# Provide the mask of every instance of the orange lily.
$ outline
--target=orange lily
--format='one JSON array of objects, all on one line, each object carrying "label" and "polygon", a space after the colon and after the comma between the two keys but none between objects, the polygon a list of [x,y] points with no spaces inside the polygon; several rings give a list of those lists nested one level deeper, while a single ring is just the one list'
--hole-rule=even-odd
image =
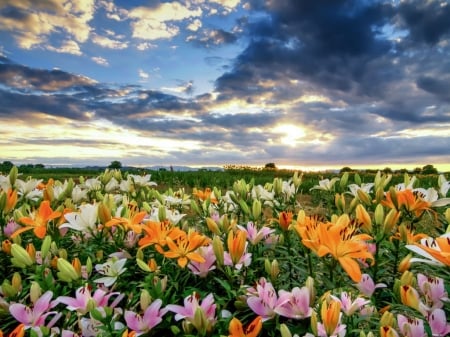
[{"label": "orange lily", "polygon": [[169,237],[166,238],[167,247],[171,250],[164,252],[164,256],[170,258],[177,258],[178,265],[183,269],[191,259],[192,260],[200,263],[204,263],[205,259],[199,253],[195,252],[196,249],[203,245],[207,242],[207,237],[204,236],[195,231],[189,231],[187,234],[181,237],[174,241]]},{"label": "orange lily", "polygon": [[414,234],[414,230],[410,228],[412,226],[399,225],[397,233],[393,236],[390,238],[395,239],[396,239],[400,241],[404,241],[407,244],[413,244],[427,237],[427,235],[422,233]]},{"label": "orange lily", "polygon": [[335,331],[338,326],[340,319],[340,315],[341,303],[336,300],[331,300],[328,304],[326,300],[322,303],[321,312],[321,317],[327,336],[331,336],[335,334]]},{"label": "orange lily", "polygon": [[148,214],[144,211],[135,213],[137,212],[131,210],[128,212],[128,217],[114,217],[110,220],[106,222],[105,226],[110,227],[118,225],[122,225],[125,230],[132,229],[135,233],[139,234],[142,232],[143,226],[142,224],[144,217]]},{"label": "orange lily", "polygon": [[234,265],[239,263],[240,260],[245,251],[247,235],[245,231],[237,230],[234,234],[233,231],[229,231],[227,242],[228,251],[230,255],[232,261]]},{"label": "orange lily", "polygon": [[380,329],[380,336],[383,337],[397,337],[399,336],[395,329],[390,326],[381,326]]},{"label": "orange lily", "polygon": [[285,231],[287,231],[292,221],[293,216],[292,212],[289,212],[283,211],[281,212],[280,212],[278,221],[280,225],[281,228]]},{"label": "orange lily", "polygon": [[25,325],[22,323],[21,322],[9,335],[9,337],[21,337],[25,336]]},{"label": "orange lily", "polygon": [[38,238],[43,239],[47,232],[47,228],[48,222],[52,220],[61,216],[61,212],[57,211],[53,211],[50,206],[50,203],[47,199],[41,202],[38,212],[34,212],[34,214],[30,217],[20,217],[19,222],[29,225],[19,229],[13,233],[11,237],[13,238],[22,233],[29,230],[33,229],[34,233]]},{"label": "orange lily", "polygon": [[17,203],[18,196],[17,194],[17,190],[13,189],[10,188],[6,193],[6,202],[3,209],[4,213],[8,213],[9,211],[13,210],[15,206]]},{"label": "orange lily", "polygon": [[450,267],[450,235],[445,234],[441,236],[436,238],[430,238],[421,240],[421,243],[416,243],[413,245],[407,245],[406,247],[411,250],[415,252],[428,258],[431,256],[432,259],[436,260],[442,264]]},{"label": "orange lily", "polygon": [[302,240],[303,244],[317,254],[320,244],[320,242],[317,229],[322,222],[318,215],[310,216],[305,215],[304,211],[300,211],[298,215],[296,223],[293,227]]},{"label": "orange lily", "polygon": [[154,244],[157,251],[162,254],[164,253],[162,247],[166,246],[167,242],[167,237],[174,241],[186,234],[179,228],[174,226],[167,220],[163,222],[148,221],[142,226],[142,230],[147,234],[138,241],[138,246],[139,245],[141,249]]},{"label": "orange lily", "polygon": [[261,316],[258,316],[244,329],[242,324],[240,320],[236,318],[234,318],[230,321],[229,328],[229,337],[257,337],[260,332],[262,328],[262,320]]},{"label": "orange lily", "polygon": [[359,265],[354,259],[369,259],[373,260],[373,255],[369,252],[365,241],[372,240],[371,236],[367,234],[355,234],[357,228],[351,224],[348,215],[345,214],[338,218],[337,223],[328,223],[318,222],[312,235],[303,229],[300,233],[307,236],[302,237],[302,243],[309,248],[316,252],[319,258],[329,254],[339,261],[342,267],[354,282],[360,282],[362,275]]},{"label": "orange lily", "polygon": [[420,195],[416,193],[409,189],[406,189],[401,191],[397,191],[391,190],[390,193],[386,193],[386,199],[381,202],[384,206],[395,209],[401,211],[403,207],[407,212],[413,213],[417,217],[421,216],[423,212],[431,210],[431,203],[426,201],[422,199]]},{"label": "orange lily", "polygon": [[205,201],[209,199],[212,203],[217,204],[218,202],[211,189],[206,187],[204,191],[195,189],[193,191],[193,195],[199,198],[200,200]]}]

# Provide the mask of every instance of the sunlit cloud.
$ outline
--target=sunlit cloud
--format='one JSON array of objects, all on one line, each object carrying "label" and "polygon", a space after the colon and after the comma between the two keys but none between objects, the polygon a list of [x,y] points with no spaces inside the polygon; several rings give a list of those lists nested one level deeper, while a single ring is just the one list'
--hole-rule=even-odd
[{"label": "sunlit cloud", "polygon": [[128,47],[128,43],[117,40],[111,39],[107,37],[101,36],[97,34],[93,34],[92,38],[92,42],[102,47],[112,49],[119,49],[117,50],[125,49]]},{"label": "sunlit cloud", "polygon": [[69,41],[64,41],[62,45],[60,47],[48,46],[47,47],[48,50],[53,51],[59,53],[65,53],[75,55],[82,55],[82,53],[80,47],[77,42],[72,40],[67,40]]},{"label": "sunlit cloud", "polygon": [[91,59],[96,63],[103,66],[109,66],[109,64],[108,60],[102,57],[92,57]]}]

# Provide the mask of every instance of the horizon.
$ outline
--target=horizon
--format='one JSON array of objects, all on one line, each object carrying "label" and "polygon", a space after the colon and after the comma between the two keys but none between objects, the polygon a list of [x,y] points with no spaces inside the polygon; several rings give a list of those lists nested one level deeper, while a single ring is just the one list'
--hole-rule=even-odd
[{"label": "horizon", "polygon": [[441,0],[421,1],[359,0],[293,0],[279,1],[257,0],[138,0],[131,2],[123,0],[51,0],[43,2],[17,0],[0,3],[0,153],[7,161],[31,163],[59,163],[88,166],[118,160],[130,166],[159,162],[163,165],[242,165],[259,166],[269,162],[312,169],[330,167],[421,167],[428,164],[450,171],[450,58],[450,2]]}]

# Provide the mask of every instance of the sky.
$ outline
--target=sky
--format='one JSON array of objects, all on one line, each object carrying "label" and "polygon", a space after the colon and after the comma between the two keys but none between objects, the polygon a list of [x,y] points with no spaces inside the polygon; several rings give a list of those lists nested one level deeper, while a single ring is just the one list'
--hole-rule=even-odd
[{"label": "sky", "polygon": [[186,0],[170,1],[148,0],[0,0],[0,161],[11,161],[16,164],[70,165],[74,166],[107,165],[116,160],[127,166],[177,165],[200,166],[244,165],[259,166],[274,162],[279,167],[295,167],[308,170],[349,167],[356,168],[415,168],[430,164],[441,170],[450,170],[450,1],[426,0]]}]

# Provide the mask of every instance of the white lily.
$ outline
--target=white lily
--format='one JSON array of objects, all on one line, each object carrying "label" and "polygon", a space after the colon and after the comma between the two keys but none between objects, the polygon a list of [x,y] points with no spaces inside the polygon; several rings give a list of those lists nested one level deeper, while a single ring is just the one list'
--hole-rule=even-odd
[{"label": "white lily", "polygon": [[440,174],[438,180],[438,184],[440,189],[439,192],[440,193],[442,197],[446,197],[447,193],[450,188],[450,181],[447,181],[444,175],[442,174]]},{"label": "white lily", "polygon": [[79,207],[79,212],[73,212],[65,214],[64,216],[68,222],[62,224],[59,228],[71,228],[78,231],[91,233],[95,231],[97,227],[97,223],[98,207],[97,205],[88,204],[84,204]]},{"label": "white lily", "polygon": [[331,179],[331,180],[327,178],[319,181],[319,185],[317,185],[313,186],[310,190],[318,189],[321,190],[328,191],[332,191],[336,182],[340,180],[340,178],[336,177],[335,177]]},{"label": "white lily", "polygon": [[119,276],[128,269],[124,267],[127,260],[126,258],[120,259],[114,257],[109,259],[105,263],[96,265],[95,268],[99,273],[106,276],[94,280],[95,283],[103,283],[107,287],[108,287],[114,284]]},{"label": "white lily", "polygon": [[432,207],[441,207],[450,204],[450,198],[443,198],[439,199],[439,195],[438,191],[431,187],[427,189],[421,188],[417,188],[413,190],[414,192],[419,193],[422,199],[430,203]]},{"label": "white lily", "polygon": [[361,189],[364,192],[368,194],[370,193],[374,185],[374,183],[362,183],[361,185],[353,184],[348,185],[348,187],[350,190],[349,192],[345,192],[350,194],[355,197],[357,197],[358,196],[357,191]]}]

